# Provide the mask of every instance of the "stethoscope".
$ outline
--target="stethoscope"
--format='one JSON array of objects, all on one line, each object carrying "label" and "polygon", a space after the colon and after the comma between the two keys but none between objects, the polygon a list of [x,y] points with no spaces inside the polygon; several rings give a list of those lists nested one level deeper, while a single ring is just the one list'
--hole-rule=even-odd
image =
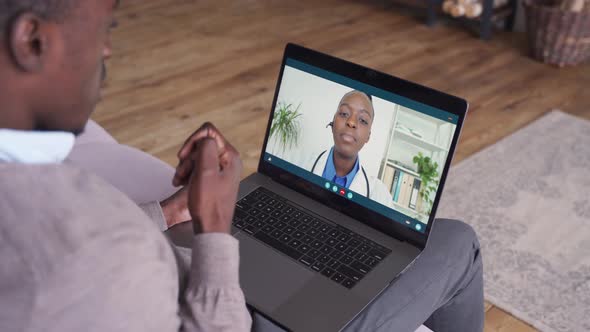
[{"label": "stethoscope", "polygon": [[[370,198],[370,192],[369,181],[366,173],[363,166],[361,164],[361,170],[365,179],[366,185],[366,190],[367,194],[366,197],[369,198]],[[326,150],[321,153],[320,154],[316,159],[311,170],[312,173],[314,173],[316,167],[321,157],[328,151]]]}]

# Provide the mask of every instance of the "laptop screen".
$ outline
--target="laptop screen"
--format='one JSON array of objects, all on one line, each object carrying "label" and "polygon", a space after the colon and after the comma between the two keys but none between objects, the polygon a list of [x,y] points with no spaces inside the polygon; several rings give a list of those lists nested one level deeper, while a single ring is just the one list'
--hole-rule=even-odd
[{"label": "laptop screen", "polygon": [[329,191],[352,201],[421,233],[425,233],[433,205],[445,163],[449,160],[449,152],[459,119],[456,115],[291,58],[287,57],[272,119],[270,132],[263,160]]}]

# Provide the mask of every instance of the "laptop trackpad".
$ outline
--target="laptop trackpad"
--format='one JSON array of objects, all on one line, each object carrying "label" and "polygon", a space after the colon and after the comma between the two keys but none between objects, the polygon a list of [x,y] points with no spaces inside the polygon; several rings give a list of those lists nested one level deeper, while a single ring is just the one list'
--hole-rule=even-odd
[{"label": "laptop trackpad", "polygon": [[313,272],[306,269],[290,258],[261,242],[243,233],[240,233],[235,236],[240,242],[240,282],[246,298],[247,302],[264,313],[270,314],[299,290],[314,276]]}]

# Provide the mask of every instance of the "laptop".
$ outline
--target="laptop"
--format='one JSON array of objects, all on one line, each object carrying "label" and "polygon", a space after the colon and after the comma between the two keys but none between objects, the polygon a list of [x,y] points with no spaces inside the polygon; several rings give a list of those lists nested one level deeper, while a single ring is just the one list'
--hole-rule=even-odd
[{"label": "laptop", "polygon": [[249,306],[285,329],[293,331],[341,331],[416,259],[425,247],[468,106],[465,100],[293,44],[288,44],[285,50],[257,171],[241,181],[231,234],[240,241],[240,282]]}]

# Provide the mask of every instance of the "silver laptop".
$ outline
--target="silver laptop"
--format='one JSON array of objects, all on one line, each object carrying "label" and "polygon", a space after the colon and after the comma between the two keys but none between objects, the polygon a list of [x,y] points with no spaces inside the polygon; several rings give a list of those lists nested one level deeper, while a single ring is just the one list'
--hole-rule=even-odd
[{"label": "silver laptop", "polygon": [[285,51],[257,172],[242,180],[231,233],[240,241],[241,266],[240,271],[241,284],[250,307],[289,331],[340,331],[350,322],[419,256],[426,243],[467,109],[465,100],[289,43]]}]

